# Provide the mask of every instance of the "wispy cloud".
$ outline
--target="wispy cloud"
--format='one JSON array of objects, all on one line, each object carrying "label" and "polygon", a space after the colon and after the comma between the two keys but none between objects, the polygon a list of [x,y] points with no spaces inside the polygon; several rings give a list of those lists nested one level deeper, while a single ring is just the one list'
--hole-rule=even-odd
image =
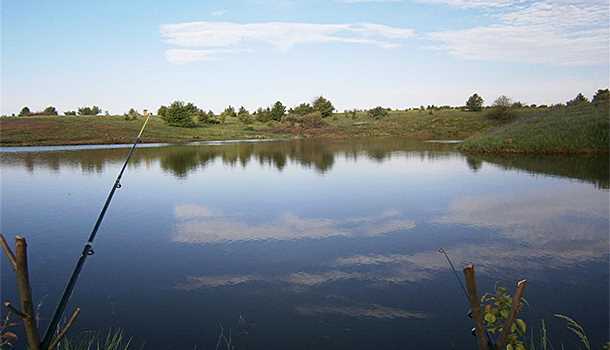
[{"label": "wispy cloud", "polygon": [[[608,64],[609,38],[608,19],[608,3],[604,1],[567,1],[558,0],[530,3],[520,6],[512,6],[496,14],[500,23],[459,30],[436,32],[429,34],[430,39],[441,43],[441,47],[456,56],[468,59],[489,60],[503,62],[532,63],[537,64],[541,63],[557,65],[585,65]],[[497,0],[498,5],[503,1]]]},{"label": "wispy cloud", "polygon": [[232,241],[275,239],[278,240],[291,240],[307,238],[325,238],[333,236],[345,236],[354,237],[377,236],[415,228],[415,222],[404,218],[399,212],[393,211],[384,212],[374,216],[350,218],[338,220],[326,218],[304,218],[288,213],[273,219],[268,223],[254,223],[248,222],[247,218],[236,215],[228,216],[209,210],[206,206],[190,205],[181,205],[176,207],[176,228],[173,239],[177,242],[190,243],[210,243]]},{"label": "wispy cloud", "polygon": [[[167,50],[172,52],[166,55],[171,62],[190,62],[208,59],[214,55],[225,53],[217,50],[222,49],[242,50],[251,49],[257,45],[268,45],[283,52],[297,45],[304,44],[322,44],[339,43],[371,45],[383,48],[392,48],[399,47],[402,41],[415,35],[414,29],[395,27],[379,24],[368,23],[348,24],[324,24],[289,22],[269,22],[244,24],[229,22],[190,22],[188,23],[167,24],[161,26],[161,35],[165,42],[176,47]],[[177,51],[185,49],[197,50],[199,51]]]}]

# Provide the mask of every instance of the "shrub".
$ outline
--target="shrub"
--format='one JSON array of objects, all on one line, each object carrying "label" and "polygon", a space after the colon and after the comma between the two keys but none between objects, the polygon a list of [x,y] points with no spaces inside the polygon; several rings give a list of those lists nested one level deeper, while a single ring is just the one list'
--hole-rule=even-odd
[{"label": "shrub", "polygon": [[58,115],[58,113],[55,107],[51,106],[45,108],[42,113],[44,115]]},{"label": "shrub", "polygon": [[130,108],[130,109],[128,112],[124,114],[124,119],[127,120],[133,120],[137,119],[140,115],[134,108]]},{"label": "shrub", "polygon": [[308,103],[301,103],[301,104],[295,107],[289,112],[292,114],[296,114],[302,116],[314,112],[314,108]]},{"label": "shrub", "polygon": [[502,121],[507,121],[513,119],[515,115],[514,114],[512,108],[512,103],[511,99],[503,95],[495,100],[490,111],[487,113],[487,117],[491,119]]},{"label": "shrub", "polygon": [[77,112],[75,111],[65,111],[64,114],[66,116],[76,116],[77,114]]},{"label": "shrub", "polygon": [[102,112],[102,111],[98,106],[94,106],[90,107],[86,106],[87,107],[82,107],[78,109],[78,114],[81,115],[96,115]]},{"label": "shrub", "polygon": [[174,101],[167,109],[165,119],[169,125],[181,127],[194,127],[193,115],[192,104],[185,105],[183,101]]},{"label": "shrub", "polygon": [[167,118],[167,112],[168,108],[165,106],[163,105],[158,109],[157,114],[158,116],[164,120]]},{"label": "shrub", "polygon": [[301,120],[302,125],[306,128],[318,128],[322,127],[326,124],[325,123],[322,119],[323,118],[321,113],[319,112],[312,112],[302,117]]},{"label": "shrub", "polygon": [[251,119],[250,114],[245,107],[241,106],[237,114],[237,117],[239,121],[245,124],[247,124],[251,123],[252,120]]},{"label": "shrub", "polygon": [[26,106],[24,107],[23,107],[19,113],[19,116],[27,116],[31,115],[31,113],[30,109]]},{"label": "shrub", "polygon": [[221,124],[224,124],[226,120],[227,117],[231,117],[233,118],[237,117],[234,107],[233,107],[229,105],[220,115],[219,117]]},{"label": "shrub", "polygon": [[566,102],[567,107],[568,106],[572,106],[577,105],[583,103],[587,103],[589,102],[587,98],[581,93],[579,93],[575,98]]},{"label": "shrub", "polygon": [[271,110],[271,118],[276,121],[280,121],[285,114],[286,110],[286,108],[280,101],[276,101]]},{"label": "shrub", "polygon": [[379,106],[372,109],[371,109],[367,112],[369,117],[375,119],[381,119],[387,116],[388,115],[388,111],[384,108],[380,106]]},{"label": "shrub", "polygon": [[270,108],[262,109],[264,108],[259,107],[254,114],[256,120],[263,123],[268,122],[272,119],[271,112]]},{"label": "shrub", "polygon": [[597,108],[602,107],[609,108],[610,106],[610,90],[608,89],[599,89],[593,97],[592,101],[593,105]]},{"label": "shrub", "polygon": [[313,102],[313,109],[318,112],[319,112],[322,118],[326,118],[332,115],[332,113],[335,109],[331,102],[323,97],[324,96],[318,96]]}]

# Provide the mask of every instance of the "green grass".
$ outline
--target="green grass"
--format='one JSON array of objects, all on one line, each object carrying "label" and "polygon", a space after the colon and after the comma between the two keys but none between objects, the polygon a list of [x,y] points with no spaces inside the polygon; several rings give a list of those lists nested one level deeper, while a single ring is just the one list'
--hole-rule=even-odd
[{"label": "green grass", "polygon": [[[143,142],[167,142],[174,143],[210,140],[306,137],[342,138],[364,136],[401,136],[417,139],[461,139],[483,131],[495,125],[484,117],[482,113],[471,113],[448,109],[431,112],[425,111],[393,111],[383,120],[372,120],[363,111],[354,119],[342,113],[337,113],[325,120],[325,126],[318,128],[301,128],[278,122],[243,124],[233,118],[228,118],[225,124],[204,125],[193,128],[183,128],[170,126],[160,119],[153,117],[143,136]],[[70,116],[39,116],[35,117],[0,118],[0,142],[3,146],[130,143],[138,131],[142,123],[142,119],[126,121],[122,116],[100,116],[92,117]]]},{"label": "green grass", "polygon": [[[134,120],[126,120],[121,116],[74,117],[52,116],[38,117],[2,118],[0,122],[0,144],[5,146],[14,145],[45,145],[131,143],[142,125],[142,119]],[[248,125],[241,124],[236,120],[231,120],[223,125],[206,125],[194,128],[183,128],[170,126],[158,118],[152,117],[143,137],[143,142],[170,142],[174,143],[205,140],[250,139],[276,137],[284,137],[287,136],[270,132],[267,124],[255,123]]]},{"label": "green grass", "polygon": [[56,349],[59,350],[125,350],[132,349],[131,342],[131,338],[126,338],[124,335],[122,330],[118,329],[111,329],[106,334],[102,334],[94,332],[88,332],[81,334],[74,339],[70,338],[64,338],[58,345]]},{"label": "green grass", "polygon": [[609,140],[610,118],[607,108],[595,108],[592,104],[586,103],[580,105],[568,107],[556,107],[540,110],[524,109],[517,111],[517,117],[514,121],[483,134],[470,137],[459,147],[462,151],[474,153],[521,153],[554,154],[601,153],[607,153],[609,149]]},{"label": "green grass", "polygon": [[[516,111],[516,119],[509,124],[490,119],[486,115],[489,111],[469,112],[456,109],[393,111],[380,120],[371,119],[366,112],[358,112],[354,118],[348,113],[336,113],[325,119],[322,127],[308,128],[295,124],[277,122],[242,124],[235,118],[228,118],[225,124],[202,125],[194,128],[171,127],[157,117],[153,117],[143,136],[143,142],[159,142],[178,143],[211,140],[258,139],[303,137],[340,138],[375,136],[397,136],[417,140],[437,139],[441,140],[466,139],[460,150],[471,153],[591,153],[608,152],[608,140],[609,121],[608,112],[596,109],[590,103],[572,107],[536,108],[523,108]],[[122,116],[70,117],[45,116],[39,117],[0,118],[0,146],[131,143],[140,128],[143,119],[126,121]]]}]

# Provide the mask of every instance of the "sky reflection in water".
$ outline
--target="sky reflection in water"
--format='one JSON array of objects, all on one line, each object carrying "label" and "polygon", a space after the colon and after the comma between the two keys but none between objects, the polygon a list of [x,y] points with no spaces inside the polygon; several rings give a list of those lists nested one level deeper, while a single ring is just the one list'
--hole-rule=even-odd
[{"label": "sky reflection in water", "polygon": [[[416,143],[397,139],[364,139],[353,141],[302,141],[184,146],[161,146],[139,149],[100,233],[95,258],[90,260],[74,300],[84,311],[79,328],[100,328],[116,325],[157,348],[214,347],[220,323],[234,330],[235,343],[244,348],[314,347],[319,348],[428,347],[445,348],[473,347],[463,296],[438,249],[444,247],[458,266],[473,261],[479,270],[481,289],[489,291],[497,280],[509,286],[517,279],[528,278],[529,317],[533,320],[559,312],[572,315],[584,324],[596,343],[608,337],[608,157],[466,157],[454,151],[454,145]],[[47,316],[127,150],[118,148],[87,150],[1,153],[2,185],[2,231],[9,235],[24,233],[30,241],[35,294],[45,300],[40,312]],[[15,298],[11,272],[2,266],[3,298]],[[167,320],[159,333],[157,317]],[[559,328],[553,334],[565,335]]]}]

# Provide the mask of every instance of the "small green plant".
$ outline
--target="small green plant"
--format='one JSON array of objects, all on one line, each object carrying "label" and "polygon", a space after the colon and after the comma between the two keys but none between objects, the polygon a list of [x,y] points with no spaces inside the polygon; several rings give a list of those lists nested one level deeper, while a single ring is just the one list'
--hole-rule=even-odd
[{"label": "small green plant", "polygon": [[110,329],[105,335],[97,333],[87,333],[79,337],[75,340],[73,340],[66,338],[59,343],[56,349],[59,350],[127,350],[131,348],[132,338],[125,338],[123,331],[119,329]]},{"label": "small green plant", "polygon": [[[506,288],[497,286],[494,294],[486,294],[482,296],[481,301],[483,312],[484,326],[491,335],[499,335],[503,330],[503,328],[510,315],[512,306],[512,298]],[[521,319],[517,318],[512,325],[506,341],[506,350],[526,350],[524,338],[527,328],[525,321]]]}]

